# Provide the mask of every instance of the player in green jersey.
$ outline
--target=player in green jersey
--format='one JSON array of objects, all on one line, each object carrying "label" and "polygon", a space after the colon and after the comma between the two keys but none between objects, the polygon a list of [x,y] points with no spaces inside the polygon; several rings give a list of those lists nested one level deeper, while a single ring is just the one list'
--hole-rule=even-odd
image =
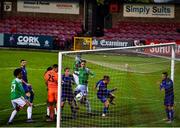
[{"label": "player in green jersey", "polygon": [[94,76],[94,73],[90,71],[91,70],[87,68],[86,65],[86,60],[81,60],[81,66],[78,70],[79,85],[76,87],[75,91],[76,99],[80,101],[81,103],[85,103],[85,104],[87,108],[87,112],[90,113],[91,113],[91,108],[90,103],[87,97],[88,97],[88,81],[89,75]]},{"label": "player in green jersey", "polygon": [[13,112],[12,112],[8,122],[8,124],[12,124],[12,122],[14,118],[18,111],[22,109],[25,105],[29,106],[33,105],[30,102],[26,101],[24,97],[26,96],[24,95],[30,95],[29,93],[25,94],[22,84],[22,70],[19,68],[15,69],[14,72],[15,80],[14,78],[11,84],[11,93],[10,98],[11,96],[11,102],[14,109]]}]

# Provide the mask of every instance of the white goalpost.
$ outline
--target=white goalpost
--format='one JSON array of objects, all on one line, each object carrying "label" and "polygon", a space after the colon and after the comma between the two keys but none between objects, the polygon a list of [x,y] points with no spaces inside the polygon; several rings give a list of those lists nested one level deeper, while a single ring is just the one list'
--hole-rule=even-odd
[{"label": "white goalpost", "polygon": [[[81,54],[82,56],[86,54],[91,54],[88,56],[83,57],[88,61],[86,62],[88,62],[96,66],[94,66],[94,70],[96,70],[96,76],[101,76],[104,74],[102,73],[97,72],[99,66],[100,67],[104,69],[107,74],[107,72],[109,67],[111,68],[108,70],[119,70],[119,72],[123,74],[122,77],[123,77],[121,81],[125,81],[126,77],[124,72],[128,72],[126,70],[129,72],[135,73],[150,74],[153,70],[156,74],[156,72],[163,71],[164,69],[159,63],[165,63],[163,62],[167,60],[162,60],[158,63],[158,58],[160,58],[162,54],[154,54],[151,56],[150,52],[149,54],[150,49],[155,48],[162,48],[169,47],[171,53],[167,55],[169,59],[168,63],[170,68],[170,76],[173,81],[174,81],[175,63],[175,52],[176,44],[174,43],[167,43],[163,44],[147,45],[139,46],[125,47],[113,48],[109,48],[90,50],[73,51],[69,51],[59,52],[58,57],[58,91],[57,112],[57,117],[56,126],[57,128],[61,127],[78,127],[78,122],[80,127],[99,127],[108,126],[113,127],[114,124],[110,125],[106,125],[100,122],[101,121],[95,111],[94,112],[97,116],[98,117],[94,117],[101,123],[92,125],[90,121],[93,119],[88,119],[88,122],[89,121],[87,125],[80,125],[81,119],[83,122],[83,118],[87,117],[77,118],[75,122],[74,120],[74,125],[71,125],[71,120],[67,121],[66,125],[62,125],[61,114],[62,114],[61,108],[61,104],[62,86],[61,87],[63,70],[67,64],[69,66],[73,65],[73,59],[76,54]],[[135,59],[137,62],[137,64],[133,64],[132,62],[129,63],[130,59],[127,58],[130,57],[140,57],[142,56],[144,57],[139,60],[141,60],[145,59],[145,61],[141,62]],[[157,56],[153,62],[149,61],[146,61],[146,58],[150,60],[153,56],[153,55]],[[94,109],[93,104],[96,104],[96,100],[93,92],[91,96],[93,95],[93,100],[92,107]],[[124,60],[121,61],[123,62],[118,62],[118,58],[121,56],[124,56]],[[145,66],[142,65],[150,65],[149,68],[153,68],[153,64],[154,65],[154,69],[145,69]],[[112,58],[113,63],[111,65],[111,62],[106,60],[106,58],[110,59]],[[94,56],[93,58],[94,53],[98,53],[96,57],[99,59],[97,60]],[[114,127],[121,126],[121,125],[116,124]],[[142,54],[138,52],[142,50],[143,50]],[[141,55],[144,53],[146,53],[149,55]],[[117,56],[114,60],[113,56]],[[67,59],[64,59],[65,56],[67,56]],[[112,57],[111,57],[107,58],[109,57],[106,57],[111,55]],[[89,88],[91,90],[92,88],[93,87]],[[112,80],[116,80],[115,78]],[[134,52],[138,51],[137,53]],[[100,59],[102,58],[103,60]],[[97,78],[100,79],[102,78]],[[69,122],[69,126],[68,125]]]}]

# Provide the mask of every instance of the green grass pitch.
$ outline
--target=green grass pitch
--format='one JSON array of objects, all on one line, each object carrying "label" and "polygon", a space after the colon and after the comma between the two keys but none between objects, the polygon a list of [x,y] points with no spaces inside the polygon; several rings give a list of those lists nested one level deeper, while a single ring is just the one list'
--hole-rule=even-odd
[{"label": "green grass pitch", "polygon": [[[122,127],[126,126],[130,127],[135,126],[135,127],[142,126],[142,127],[155,126],[167,127],[174,126],[180,126],[180,81],[179,77],[180,73],[180,63],[176,61],[175,74],[175,83],[174,87],[175,93],[175,121],[171,124],[167,124],[162,120],[165,116],[163,101],[164,92],[160,92],[157,82],[161,80],[161,72],[166,71],[170,72],[170,66],[169,61],[157,58],[151,58],[108,55],[110,56],[94,55],[84,55],[83,57],[88,60],[87,66],[97,75],[93,78],[89,77],[89,97],[92,108],[92,112],[96,115],[90,116],[86,115],[86,110],[84,106],[80,104],[80,109],[78,114],[78,118],[74,120],[68,118],[71,114],[68,104],[65,105],[65,109],[62,114],[63,118],[61,126],[88,127],[117,127],[121,126]],[[11,113],[12,106],[10,100],[10,83],[13,78],[12,71],[17,67],[19,67],[19,61],[25,58],[28,62],[27,68],[29,81],[33,86],[35,93],[34,105],[36,106],[33,110],[33,118],[36,122],[29,124],[25,123],[26,119],[26,109],[18,113],[15,118],[14,123],[11,127],[37,127],[35,126],[44,127],[51,127],[56,126],[56,122],[50,123],[45,121],[46,109],[46,103],[47,93],[43,78],[43,75],[47,67],[58,62],[58,53],[27,51],[17,50],[0,50],[0,120],[0,127],[7,127],[6,124]],[[116,97],[115,101],[116,105],[110,105],[108,116],[105,118],[101,117],[101,114],[103,106],[96,96],[96,91],[92,89],[96,82],[102,78],[106,73],[112,78],[108,88],[112,88],[117,87],[118,89],[115,93]],[[70,55],[63,58],[63,67],[72,67],[74,59]],[[117,69],[123,69],[126,62],[128,65],[133,72],[129,72]]]}]

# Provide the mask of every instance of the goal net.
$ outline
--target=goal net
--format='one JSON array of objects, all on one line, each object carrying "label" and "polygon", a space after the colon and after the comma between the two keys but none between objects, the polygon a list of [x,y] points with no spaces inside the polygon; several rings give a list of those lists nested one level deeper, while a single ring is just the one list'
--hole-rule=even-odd
[{"label": "goal net", "polygon": [[154,126],[149,122],[154,122],[164,117],[163,104],[163,94],[160,92],[159,87],[161,80],[161,76],[162,72],[168,72],[171,79],[174,80],[175,50],[175,43],[168,43],[166,44],[151,45],[119,48],[113,48],[89,50],[65,52],[59,52],[59,73],[57,113],[57,127],[107,127],[142,126]]}]

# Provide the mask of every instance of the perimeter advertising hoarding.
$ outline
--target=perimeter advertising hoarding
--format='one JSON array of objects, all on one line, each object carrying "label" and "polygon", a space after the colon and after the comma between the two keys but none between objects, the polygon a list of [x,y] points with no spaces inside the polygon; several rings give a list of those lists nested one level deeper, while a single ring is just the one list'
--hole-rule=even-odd
[{"label": "perimeter advertising hoarding", "polygon": [[30,35],[16,34],[4,34],[4,46],[7,47],[11,47],[26,48],[30,48],[45,49],[52,49],[53,47],[53,38],[49,36],[34,35]]},{"label": "perimeter advertising hoarding", "polygon": [[149,4],[124,4],[123,11],[123,16],[126,17],[145,17],[162,18],[174,18],[175,16],[175,7],[174,5],[164,4],[151,4],[153,5]]},{"label": "perimeter advertising hoarding", "polygon": [[0,33],[0,46],[4,46],[4,34]]},{"label": "perimeter advertising hoarding", "polygon": [[69,14],[77,14],[81,13],[79,11],[79,3],[78,1],[72,2],[55,1],[45,1],[35,0],[37,1],[31,0],[26,1],[24,0],[18,0],[17,3],[17,11],[20,12],[25,12],[42,13],[52,13]]},{"label": "perimeter advertising hoarding", "polygon": [[134,46],[134,41],[132,40],[127,41],[123,40],[112,40],[98,39],[93,39],[93,41],[92,45],[96,47],[97,48],[110,48],[121,47],[125,47]]},{"label": "perimeter advertising hoarding", "polygon": [[[169,46],[165,47],[161,47],[155,48],[151,48],[147,50],[144,51],[147,53],[157,55],[163,55],[167,56],[165,55],[170,56],[171,54],[171,47]],[[176,57],[178,57],[179,59],[180,55],[180,43],[176,42],[176,44],[177,44],[175,49]],[[161,42],[155,41],[156,42],[152,41],[147,41],[146,44],[147,45],[161,44]],[[170,43],[168,42],[165,42],[162,44],[166,43]]]}]

